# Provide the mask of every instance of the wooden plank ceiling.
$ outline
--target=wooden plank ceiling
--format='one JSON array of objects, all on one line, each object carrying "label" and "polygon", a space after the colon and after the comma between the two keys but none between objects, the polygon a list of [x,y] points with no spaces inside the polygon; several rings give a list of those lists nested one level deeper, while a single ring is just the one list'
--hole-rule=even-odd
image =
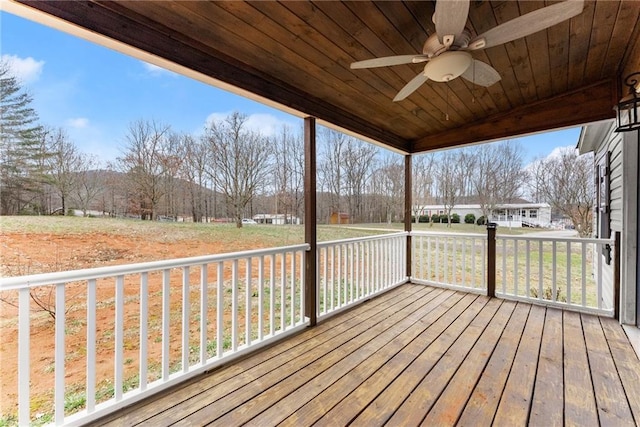
[{"label": "wooden plank ceiling", "polygon": [[[382,56],[420,53],[427,37],[436,31],[432,20],[436,2],[345,2],[323,1],[314,2],[94,1],[19,1],[27,5],[186,67],[405,152],[418,152],[580,124],[614,117],[613,106],[620,95],[620,76],[640,69],[640,1],[586,1],[583,12],[570,20],[525,38],[473,53],[474,58],[487,62],[501,74],[501,82],[487,88],[476,86],[461,78],[445,83],[428,82],[402,102],[391,102],[396,93],[423,68],[419,63],[372,69],[350,70],[350,62]],[[548,1],[476,1],[471,2],[467,26],[473,36],[514,18],[553,3]]]}]

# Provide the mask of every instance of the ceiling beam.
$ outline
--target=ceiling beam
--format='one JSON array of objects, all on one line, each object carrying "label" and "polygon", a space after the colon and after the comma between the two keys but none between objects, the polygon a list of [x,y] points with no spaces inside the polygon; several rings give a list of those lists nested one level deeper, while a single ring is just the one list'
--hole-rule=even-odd
[{"label": "ceiling beam", "polygon": [[[305,115],[315,117],[361,136],[405,152],[409,141],[392,133],[376,127],[372,127],[368,121],[334,106],[274,77],[265,74],[248,64],[243,63],[210,47],[201,44],[133,12],[128,11],[127,17],[115,10],[126,5],[80,1],[44,1],[18,0],[16,1],[40,11],[122,43],[171,61],[179,65],[274,102],[287,108],[295,110]],[[69,28],[69,32],[73,33],[73,28]]]},{"label": "ceiling beam", "polygon": [[415,153],[475,143],[499,140],[522,135],[581,125],[592,122],[615,118],[613,107],[617,101],[617,82],[613,79],[607,79],[592,85],[568,92],[561,95],[524,105],[513,109],[507,113],[494,115],[480,121],[413,141],[411,152]]}]

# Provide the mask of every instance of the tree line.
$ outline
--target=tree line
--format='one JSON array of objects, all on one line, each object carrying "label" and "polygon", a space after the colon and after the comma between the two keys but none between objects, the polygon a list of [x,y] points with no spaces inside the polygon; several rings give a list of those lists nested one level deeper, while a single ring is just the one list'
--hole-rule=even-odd
[{"label": "tree line", "polygon": [[[0,213],[4,215],[66,213],[71,208],[83,211],[97,210],[112,216],[133,216],[143,219],[186,217],[195,222],[205,222],[227,217],[241,227],[243,218],[261,213],[280,214],[290,221],[304,216],[304,148],[302,127],[283,126],[275,135],[266,135],[248,127],[247,116],[235,111],[226,118],[211,120],[199,136],[175,131],[170,125],[146,119],[135,120],[127,127],[119,157],[106,163],[82,151],[70,139],[64,129],[40,125],[37,113],[31,106],[33,99],[21,86],[6,63],[0,63],[1,144],[0,149]],[[590,231],[590,213],[593,206],[592,160],[567,149],[559,158],[540,159],[525,168],[522,147],[518,142],[507,141],[413,156],[413,208],[427,204],[443,204],[449,217],[455,205],[474,200],[487,217],[496,205],[525,197],[535,202],[549,202],[554,210],[571,218],[578,229]],[[318,135],[317,171],[318,199],[317,214],[320,222],[329,222],[333,213],[347,213],[350,222],[390,222],[403,220],[404,178],[404,157],[332,129],[320,128]]]}]

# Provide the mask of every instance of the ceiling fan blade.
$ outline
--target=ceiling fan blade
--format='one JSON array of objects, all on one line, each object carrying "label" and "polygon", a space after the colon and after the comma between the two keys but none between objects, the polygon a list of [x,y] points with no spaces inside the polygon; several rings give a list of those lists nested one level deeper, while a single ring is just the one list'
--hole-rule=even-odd
[{"label": "ceiling fan blade", "polygon": [[421,72],[404,86],[393,99],[394,103],[395,102],[403,100],[416,90],[429,79],[425,76],[423,72]]},{"label": "ceiling fan blade", "polygon": [[481,61],[474,59],[472,63],[468,68],[461,76],[467,80],[477,85],[487,87],[492,85],[501,80],[500,74],[490,65]]},{"label": "ceiling fan blade", "polygon": [[573,17],[581,13],[584,6],[584,0],[567,0],[526,14],[497,26],[474,38],[469,43],[468,50],[474,50],[492,47],[521,38],[553,26]]},{"label": "ceiling fan blade", "polygon": [[419,57],[424,55],[403,55],[384,57],[375,58],[367,60],[359,61],[351,63],[350,69],[372,68],[379,67],[396,65],[413,63],[414,58]]},{"label": "ceiling fan blade", "polygon": [[459,35],[464,31],[467,20],[469,8],[469,0],[441,0],[436,2],[435,11],[433,19],[440,43],[447,45],[453,44],[453,39]]}]

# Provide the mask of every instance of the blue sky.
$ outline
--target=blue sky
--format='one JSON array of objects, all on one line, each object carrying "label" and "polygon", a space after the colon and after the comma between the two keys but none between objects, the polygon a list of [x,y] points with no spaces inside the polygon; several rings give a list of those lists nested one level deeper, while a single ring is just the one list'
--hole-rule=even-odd
[{"label": "blue sky", "polygon": [[[112,160],[120,154],[128,124],[137,119],[151,119],[171,125],[178,132],[200,133],[209,117],[223,117],[230,112],[238,111],[249,116],[251,125],[267,134],[275,132],[284,124],[302,126],[298,118],[253,101],[162,69],[98,45],[5,12],[0,12],[0,55],[14,65],[14,70],[34,99],[34,105],[44,125],[64,128],[72,140],[83,151],[97,155],[101,160]],[[576,146],[579,135],[579,127],[561,131],[519,138],[526,151],[525,156],[527,160],[548,155],[557,146]]]}]

